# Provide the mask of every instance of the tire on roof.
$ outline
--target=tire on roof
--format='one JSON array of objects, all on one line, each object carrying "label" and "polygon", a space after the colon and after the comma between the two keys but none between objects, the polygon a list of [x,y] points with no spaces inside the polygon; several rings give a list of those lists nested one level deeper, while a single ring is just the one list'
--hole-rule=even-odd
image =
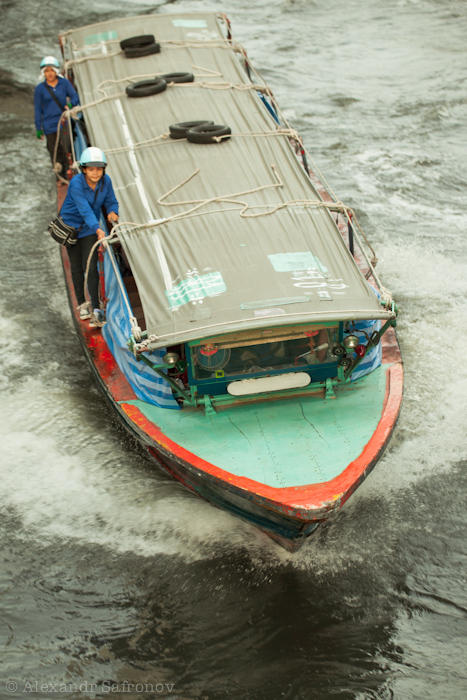
[{"label": "tire on roof", "polygon": [[231,135],[231,131],[230,127],[223,125],[207,124],[195,127],[187,131],[186,137],[189,142],[194,143],[203,144],[218,143],[215,139],[219,137]]},{"label": "tire on roof", "polygon": [[161,48],[159,43],[154,42],[143,46],[138,46],[133,48],[129,47],[124,50],[124,53],[127,58],[135,58],[139,57],[148,56],[154,54],[160,53]]},{"label": "tire on roof", "polygon": [[126,87],[126,92],[129,98],[138,98],[153,95],[163,92],[167,87],[166,81],[160,78],[153,79],[142,81],[135,83]]},{"label": "tire on roof", "polygon": [[189,130],[199,126],[206,125],[211,125],[215,122],[208,120],[199,120],[197,121],[192,121],[179,123],[169,126],[170,136],[173,139],[179,139],[186,138],[186,135]]},{"label": "tire on roof", "polygon": [[150,44],[154,43],[155,39],[154,35],[139,35],[141,36],[130,37],[121,41],[120,43],[120,47],[122,51],[128,48],[132,48],[139,47]]}]

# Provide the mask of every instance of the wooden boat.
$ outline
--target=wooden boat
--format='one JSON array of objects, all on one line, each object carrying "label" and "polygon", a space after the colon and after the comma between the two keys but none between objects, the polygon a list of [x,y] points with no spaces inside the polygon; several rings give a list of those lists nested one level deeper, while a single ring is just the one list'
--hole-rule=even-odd
[{"label": "wooden boat", "polygon": [[[168,472],[207,501],[253,523],[292,552],[343,505],[376,464],[390,438],[398,417],[402,395],[402,363],[395,332],[397,306],[379,280],[355,217],[319,179],[300,138],[282,116],[267,85],[253,69],[243,48],[233,39],[227,17],[211,13],[142,16],[108,21],[67,32],[60,37],[68,74],[80,95],[84,123],[76,122],[75,157],[90,143],[104,149],[121,211],[121,222],[106,243],[103,259],[107,324],[100,331],[79,320],[66,252],[62,257],[71,309],[79,337],[100,386],[130,432]],[[201,122],[201,128],[186,128],[186,123]]]}]

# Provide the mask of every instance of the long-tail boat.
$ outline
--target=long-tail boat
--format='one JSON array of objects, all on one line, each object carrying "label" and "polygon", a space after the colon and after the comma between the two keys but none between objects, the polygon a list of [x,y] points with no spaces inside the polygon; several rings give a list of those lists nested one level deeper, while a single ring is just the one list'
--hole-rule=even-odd
[{"label": "long-tail boat", "polygon": [[397,306],[375,271],[375,258],[353,211],[332,193],[306,151],[300,136],[284,118],[270,88],[252,66],[243,47],[233,38],[228,17],[212,13],[183,13],[113,19],[63,33],[60,38],[67,74],[80,95],[81,105],[67,116],[73,127],[73,161],[89,144],[103,149],[120,207],[120,219],[101,249],[102,299],[107,324],[98,329],[79,319],[66,251],[61,252],[71,309],[81,343],[100,386],[125,425],[167,471],[207,501],[253,523],[292,552],[318,527],[338,511],[378,462],[395,426],[402,400],[402,361],[395,333]]}]

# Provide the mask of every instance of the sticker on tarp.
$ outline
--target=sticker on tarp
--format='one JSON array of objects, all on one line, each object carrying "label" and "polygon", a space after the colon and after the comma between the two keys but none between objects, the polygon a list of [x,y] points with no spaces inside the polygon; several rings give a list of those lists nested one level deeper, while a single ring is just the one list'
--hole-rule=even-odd
[{"label": "sticker on tarp", "polygon": [[277,308],[270,308],[255,310],[253,315],[257,318],[269,317],[282,315],[286,315],[286,311],[284,309],[275,307]]},{"label": "sticker on tarp", "polygon": [[199,304],[195,303],[194,304],[190,312],[190,321],[195,321],[206,320],[211,318],[211,307],[201,302]]},{"label": "sticker on tarp", "polygon": [[165,291],[171,309],[177,308],[192,301],[197,301],[204,298],[218,295],[227,291],[226,285],[220,272],[215,272],[204,275],[195,275],[183,280],[177,285]]},{"label": "sticker on tarp", "polygon": [[198,19],[173,19],[172,22],[173,26],[177,27],[198,28],[207,28],[207,24],[206,20]]},{"label": "sticker on tarp", "polygon": [[246,310],[258,308],[262,308],[274,306],[291,304],[309,302],[311,298],[309,295],[305,295],[301,296],[293,297],[288,297],[276,299],[263,300],[250,302],[246,303],[241,303],[239,307],[243,310]]},{"label": "sticker on tarp", "polygon": [[103,42],[109,41],[118,38],[118,33],[115,31],[111,31],[107,32],[104,32],[92,35],[85,38],[84,43],[86,45],[97,44]]},{"label": "sticker on tarp", "polygon": [[300,252],[277,254],[269,255],[268,257],[276,272],[292,272],[300,270],[319,270],[324,273],[328,271],[326,267],[322,264],[320,260],[309,251],[303,251],[305,252]]},{"label": "sticker on tarp", "polygon": [[342,279],[332,279],[328,278],[324,281],[321,280],[325,279],[318,273],[313,273],[307,270],[304,274],[299,276],[295,275],[292,278],[293,282],[293,286],[303,289],[323,289],[328,288],[332,290],[336,293],[344,294],[345,292],[337,291],[347,289],[348,285],[345,284]]}]

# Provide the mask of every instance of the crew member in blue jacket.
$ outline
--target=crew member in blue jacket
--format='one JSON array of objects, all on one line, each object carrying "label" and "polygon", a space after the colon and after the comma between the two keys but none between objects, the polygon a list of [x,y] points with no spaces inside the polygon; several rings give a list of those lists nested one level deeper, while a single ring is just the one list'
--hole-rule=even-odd
[{"label": "crew member in blue jacket", "polygon": [[67,194],[59,214],[65,223],[79,230],[77,243],[68,249],[73,284],[78,303],[80,320],[85,320],[91,318],[90,327],[102,326],[104,322],[104,315],[99,306],[98,288],[99,284],[97,245],[91,259],[88,275],[88,288],[91,299],[93,312],[91,317],[85,298],[84,282],[88,258],[91,250],[97,240],[102,240],[106,235],[99,222],[102,206],[106,209],[108,222],[118,223],[118,203],[115,196],[110,177],[105,172],[107,161],[105,155],[101,149],[94,147],[89,147],[83,151],[79,162],[81,173],[72,178],[69,184]]},{"label": "crew member in blue jacket", "polygon": [[[58,60],[51,56],[46,56],[41,62],[41,74],[45,80],[36,86],[34,94],[35,121],[37,139],[44,139],[44,134],[53,165],[56,140],[60,117],[64,110],[68,107],[70,108],[79,104],[79,98],[71,82],[61,76]],[[66,151],[62,143],[62,139],[59,139],[56,161],[61,165],[60,175],[66,181],[69,165]]]}]

